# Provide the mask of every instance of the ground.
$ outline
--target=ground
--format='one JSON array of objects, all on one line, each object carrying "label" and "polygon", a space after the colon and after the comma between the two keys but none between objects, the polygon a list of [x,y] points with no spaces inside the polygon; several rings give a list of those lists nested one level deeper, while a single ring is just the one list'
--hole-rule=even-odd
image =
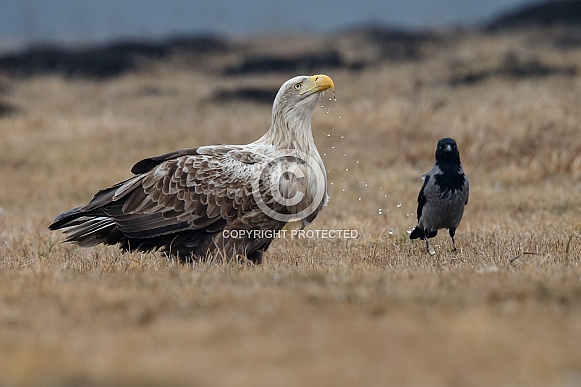
[{"label": "ground", "polygon": [[[139,70],[108,79],[65,78],[49,74],[22,78],[0,77],[0,98],[18,110],[0,119],[0,385],[173,385],[254,386],[507,385],[572,386],[581,384],[581,168],[581,94],[581,48],[551,45],[552,31],[453,35],[425,47],[418,58],[380,60],[360,68],[312,69],[332,76],[336,86],[336,102],[328,92],[314,114],[314,135],[328,171],[330,202],[308,230],[356,230],[357,238],[279,238],[271,246],[262,265],[210,262],[186,266],[158,254],[122,254],[114,247],[81,248],[61,243],[63,236],[46,228],[58,213],[87,202],[96,191],[129,176],[132,163],[146,157],[196,145],[252,142],[266,131],[270,121],[269,104],[215,99],[216,91],[251,86],[276,88],[295,73],[278,72],[227,77],[216,70],[239,60],[240,52],[211,54],[205,62],[186,56],[154,61]],[[459,251],[454,253],[445,231],[432,240],[436,255],[427,255],[422,241],[409,241],[407,232],[415,226],[416,198],[421,185],[420,175],[432,166],[436,142],[443,136],[456,138],[472,192],[456,238]],[[280,37],[246,42],[249,51],[303,50],[304,40]],[[343,36],[344,50],[354,50]],[[316,50],[316,40],[307,48]]]}]

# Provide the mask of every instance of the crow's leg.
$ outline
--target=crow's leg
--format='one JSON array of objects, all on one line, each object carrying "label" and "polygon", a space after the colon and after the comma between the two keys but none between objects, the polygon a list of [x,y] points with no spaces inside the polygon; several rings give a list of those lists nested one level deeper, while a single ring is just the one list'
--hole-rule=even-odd
[{"label": "crow's leg", "polygon": [[430,250],[428,239],[429,231],[428,229],[424,229],[424,239],[426,243],[426,251],[429,255],[433,255],[433,254]]},{"label": "crow's leg", "polygon": [[452,227],[450,228],[449,229],[449,233],[452,240],[453,246],[453,251],[456,252],[457,250],[455,243],[454,237],[455,235],[456,228]]}]

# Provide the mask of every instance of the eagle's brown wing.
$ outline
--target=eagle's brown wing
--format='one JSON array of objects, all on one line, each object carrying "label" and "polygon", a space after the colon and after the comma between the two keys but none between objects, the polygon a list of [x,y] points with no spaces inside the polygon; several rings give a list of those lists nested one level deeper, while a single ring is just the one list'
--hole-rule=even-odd
[{"label": "eagle's brown wing", "polygon": [[[269,218],[257,207],[255,195],[257,188],[262,200],[272,207],[278,205],[273,201],[268,185],[255,180],[260,177],[265,157],[244,147],[230,146],[213,146],[187,150],[143,160],[134,166],[133,171],[141,173],[109,188],[98,192],[87,205],[60,215],[49,228],[54,229],[63,228],[68,240],[83,246],[90,246],[100,243],[114,244],[127,239],[129,244],[133,240],[151,248],[160,248],[167,241],[162,236],[197,231],[207,234],[215,233],[229,227],[240,229],[279,229],[284,225]],[[160,240],[150,247],[146,241]]]}]

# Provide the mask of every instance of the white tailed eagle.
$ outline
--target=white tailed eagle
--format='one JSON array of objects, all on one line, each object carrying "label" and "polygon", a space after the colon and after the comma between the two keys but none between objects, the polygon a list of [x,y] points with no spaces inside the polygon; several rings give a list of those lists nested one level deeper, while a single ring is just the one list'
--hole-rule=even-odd
[{"label": "white tailed eagle", "polygon": [[311,128],[312,113],[322,92],[334,86],[332,79],[325,75],[294,77],[283,84],[273,102],[271,125],[267,133],[255,142],[245,145],[227,145],[205,146],[181,150],[142,160],[132,167],[133,177],[98,192],[87,205],[70,210],[58,216],[50,226],[50,230],[64,229],[66,240],[87,248],[101,243],[111,245],[119,244],[123,251],[163,251],[178,257],[184,262],[216,256],[223,259],[244,258],[260,264],[264,252],[287,222],[301,219],[303,227],[313,221],[328,199],[325,168],[314,141]]}]

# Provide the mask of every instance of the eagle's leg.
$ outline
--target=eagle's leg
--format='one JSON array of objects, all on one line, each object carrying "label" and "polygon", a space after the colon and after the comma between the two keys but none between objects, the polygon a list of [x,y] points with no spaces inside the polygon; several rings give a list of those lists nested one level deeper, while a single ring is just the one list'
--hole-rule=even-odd
[{"label": "eagle's leg", "polygon": [[455,243],[454,237],[455,235],[455,230],[457,230],[453,227],[452,226],[449,230],[449,233],[452,240],[453,246],[453,251],[456,252],[457,250]]},{"label": "eagle's leg", "polygon": [[251,262],[256,265],[258,265],[262,263],[262,258],[264,251],[260,250],[258,250],[253,253],[247,256],[247,259]]},{"label": "eagle's leg", "polygon": [[262,257],[264,253],[269,247],[273,240],[272,239],[267,241],[266,240],[265,244],[255,251],[247,256],[247,259],[253,263],[257,265],[261,264],[262,262]]}]

